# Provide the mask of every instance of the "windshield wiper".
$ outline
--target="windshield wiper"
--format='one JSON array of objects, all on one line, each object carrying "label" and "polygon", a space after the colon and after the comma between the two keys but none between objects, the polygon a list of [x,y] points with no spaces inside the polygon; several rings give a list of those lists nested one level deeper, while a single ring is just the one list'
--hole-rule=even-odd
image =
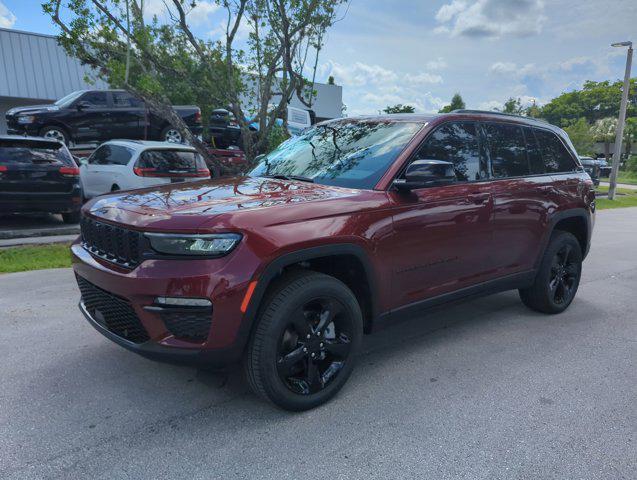
[{"label": "windshield wiper", "polygon": [[285,180],[294,180],[306,182],[310,183],[314,183],[314,180],[312,178],[303,176],[295,175],[294,175],[272,174],[274,175],[263,175],[263,177],[268,178],[278,179]]}]

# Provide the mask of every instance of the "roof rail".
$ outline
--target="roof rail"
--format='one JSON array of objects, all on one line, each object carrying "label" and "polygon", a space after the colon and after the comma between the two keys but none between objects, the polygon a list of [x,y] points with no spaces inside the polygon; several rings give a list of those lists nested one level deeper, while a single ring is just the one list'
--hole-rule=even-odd
[{"label": "roof rail", "polygon": [[524,116],[524,115],[515,114],[496,111],[492,111],[475,109],[455,109],[449,113],[461,113],[482,114],[497,115],[518,118],[522,118],[528,120],[533,120],[545,123],[549,123],[545,120],[540,118]]}]

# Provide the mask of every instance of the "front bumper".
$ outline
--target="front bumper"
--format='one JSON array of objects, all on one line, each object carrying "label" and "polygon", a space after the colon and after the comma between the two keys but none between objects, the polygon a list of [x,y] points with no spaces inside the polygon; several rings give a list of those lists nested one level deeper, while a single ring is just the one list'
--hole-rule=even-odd
[{"label": "front bumper", "polygon": [[[143,327],[147,336],[131,340],[116,329],[108,328],[103,318],[96,318],[87,308],[84,297],[80,302],[80,309],[92,326],[109,339],[127,349],[151,359],[173,363],[215,366],[219,367],[240,361],[249,333],[249,322],[246,322],[240,308],[251,274],[244,261],[240,262],[231,255],[219,259],[203,260],[147,260],[131,271],[124,269],[92,255],[78,242],[71,246],[74,271],[78,277],[127,304]],[[177,336],[157,307],[154,299],[160,296],[206,298],[212,302],[211,320],[207,337],[200,340],[187,339]]]}]

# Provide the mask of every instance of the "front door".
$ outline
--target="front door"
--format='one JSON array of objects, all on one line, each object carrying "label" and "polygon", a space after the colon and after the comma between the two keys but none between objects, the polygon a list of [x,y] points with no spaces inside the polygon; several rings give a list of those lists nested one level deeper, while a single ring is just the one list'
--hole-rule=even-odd
[{"label": "front door", "polygon": [[125,91],[114,91],[112,94],[113,103],[112,118],[112,132],[113,138],[132,139],[145,139],[146,108],[143,102]]},{"label": "front door", "polygon": [[108,102],[108,92],[104,91],[90,91],[82,95],[70,108],[68,123],[71,129],[73,138],[76,144],[89,143],[93,143],[110,139],[109,133],[111,126],[111,109]]},{"label": "front door", "polygon": [[455,184],[420,189],[407,193],[391,191],[389,195],[397,207],[393,216],[393,252],[388,260],[393,266],[393,308],[404,306],[477,284],[492,277],[490,259],[493,234],[493,201],[492,186],[489,180],[487,160],[483,150],[477,124],[473,122],[449,122],[440,126],[429,135],[412,160],[431,159],[453,162],[457,180]]}]

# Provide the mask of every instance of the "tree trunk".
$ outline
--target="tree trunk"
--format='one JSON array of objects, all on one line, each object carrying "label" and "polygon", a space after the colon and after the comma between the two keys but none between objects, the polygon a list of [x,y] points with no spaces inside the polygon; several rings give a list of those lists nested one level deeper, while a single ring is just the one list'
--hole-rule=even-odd
[{"label": "tree trunk", "polygon": [[610,158],[609,149],[610,151],[610,145],[608,141],[604,141],[604,152],[605,160],[608,162]]}]

